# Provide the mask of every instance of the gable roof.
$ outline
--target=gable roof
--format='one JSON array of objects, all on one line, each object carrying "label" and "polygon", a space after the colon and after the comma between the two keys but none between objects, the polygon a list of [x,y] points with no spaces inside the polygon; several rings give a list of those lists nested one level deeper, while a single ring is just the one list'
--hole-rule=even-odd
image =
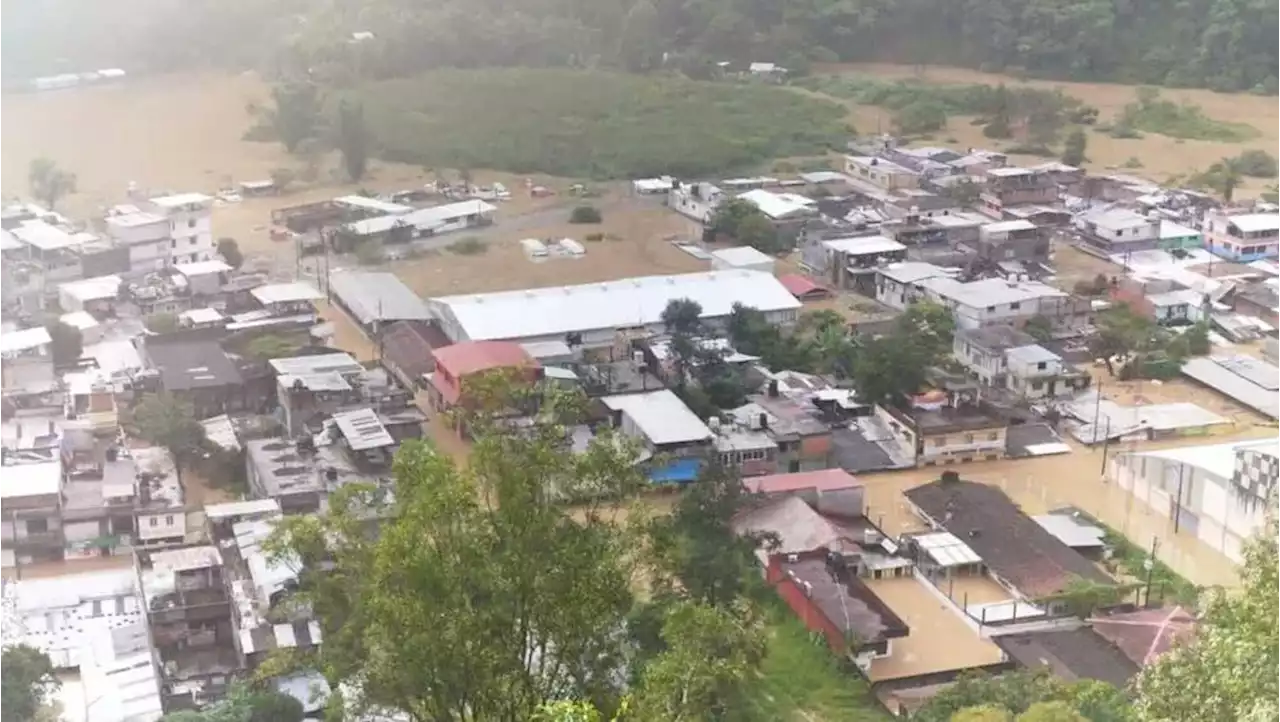
[{"label": "gable roof", "polygon": [[1169,609],[1148,609],[1097,617],[1090,620],[1096,633],[1111,642],[1136,665],[1144,667],[1194,632],[1196,620],[1189,612],[1181,607]]},{"label": "gable roof", "polygon": [[437,349],[432,352],[437,364],[455,376],[460,377],[491,369],[538,365],[535,361],[521,345],[513,342],[497,341],[476,341],[460,343]]},{"label": "gable roof", "polygon": [[944,482],[940,480],[907,490],[905,494],[909,501],[933,523],[950,532],[970,546],[982,559],[989,569],[1028,597],[1037,598],[1049,596],[1059,592],[1077,577],[1099,583],[1114,583],[1112,579],[1095,565],[1048,532],[1025,513],[997,487],[969,481]]},{"label": "gable roof", "polygon": [[829,295],[831,291],[809,278],[800,274],[785,274],[776,278],[794,297],[802,300],[808,297],[816,297]]},{"label": "gable roof", "polygon": [[1108,640],[1087,627],[1068,630],[1050,630],[992,636],[993,641],[1011,657],[1023,666],[1032,669],[1047,668],[1056,676],[1069,682],[1084,679],[1092,679],[1107,682],[1123,690],[1140,667]]},{"label": "gable roof", "polygon": [[162,385],[167,392],[221,386],[240,385],[242,379],[236,366],[215,341],[184,341],[176,343],[149,343],[146,347],[146,353],[152,364],[160,371]]},{"label": "gable roof", "polygon": [[382,334],[381,339],[383,358],[410,379],[415,379],[435,369],[435,350],[450,346],[451,342],[432,322],[412,321],[400,321],[389,326]]}]

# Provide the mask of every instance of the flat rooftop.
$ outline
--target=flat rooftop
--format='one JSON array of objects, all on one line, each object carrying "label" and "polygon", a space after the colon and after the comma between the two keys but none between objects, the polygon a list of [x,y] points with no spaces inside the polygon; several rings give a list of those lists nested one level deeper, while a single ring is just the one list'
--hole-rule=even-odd
[{"label": "flat rooftop", "polygon": [[873,683],[922,675],[981,667],[1000,663],[1003,659],[1003,652],[991,641],[981,638],[937,592],[926,587],[926,583],[910,577],[864,580],[866,587],[895,612],[911,630],[907,637],[892,640],[890,657],[873,660],[867,677]]}]

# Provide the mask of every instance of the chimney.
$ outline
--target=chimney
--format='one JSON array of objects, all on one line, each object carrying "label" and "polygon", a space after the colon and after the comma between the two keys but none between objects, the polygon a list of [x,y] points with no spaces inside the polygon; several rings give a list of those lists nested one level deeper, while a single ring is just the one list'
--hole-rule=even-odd
[{"label": "chimney", "polygon": [[767,395],[771,398],[777,398],[779,395],[779,385],[777,379],[771,379],[768,386]]},{"label": "chimney", "polygon": [[768,414],[763,412],[759,414],[759,422],[761,430],[767,430],[769,427]]}]

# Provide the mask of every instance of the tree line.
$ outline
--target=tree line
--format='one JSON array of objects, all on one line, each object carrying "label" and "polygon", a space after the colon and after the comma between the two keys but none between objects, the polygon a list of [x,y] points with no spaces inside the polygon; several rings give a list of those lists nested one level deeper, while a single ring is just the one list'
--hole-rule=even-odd
[{"label": "tree line", "polygon": [[[516,4],[495,0],[440,0],[427,5],[407,0],[317,4],[291,0],[285,2],[137,0],[127,23],[114,14],[109,41],[99,30],[104,20],[72,0],[53,0],[36,5],[16,4],[3,10],[3,66],[6,77],[129,65],[167,70],[214,64],[300,70],[328,67],[341,77],[396,77],[442,67],[519,66],[613,67],[642,72],[672,65],[705,74],[720,60],[768,60],[802,71],[812,62],[861,61],[956,65],[1033,76],[1275,93],[1277,84],[1277,0],[1085,0],[968,0],[945,3],[917,0],[800,0],[783,5],[755,0],[536,0]],[[353,43],[353,31],[372,31],[374,38]],[[72,58],[85,67],[66,68]]]}]

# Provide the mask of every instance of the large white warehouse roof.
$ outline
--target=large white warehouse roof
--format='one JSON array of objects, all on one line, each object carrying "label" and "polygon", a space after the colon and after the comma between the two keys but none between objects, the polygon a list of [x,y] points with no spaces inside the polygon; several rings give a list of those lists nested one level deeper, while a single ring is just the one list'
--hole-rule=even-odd
[{"label": "large white warehouse roof", "polygon": [[668,303],[673,300],[688,298],[702,306],[704,319],[728,316],[737,303],[766,312],[800,309],[801,303],[772,275],[762,271],[731,270],[663,276],[647,276],[602,283],[435,298],[433,302],[445,317],[451,316],[461,334],[453,340],[501,340],[548,336],[604,329],[615,329],[657,324]]}]

